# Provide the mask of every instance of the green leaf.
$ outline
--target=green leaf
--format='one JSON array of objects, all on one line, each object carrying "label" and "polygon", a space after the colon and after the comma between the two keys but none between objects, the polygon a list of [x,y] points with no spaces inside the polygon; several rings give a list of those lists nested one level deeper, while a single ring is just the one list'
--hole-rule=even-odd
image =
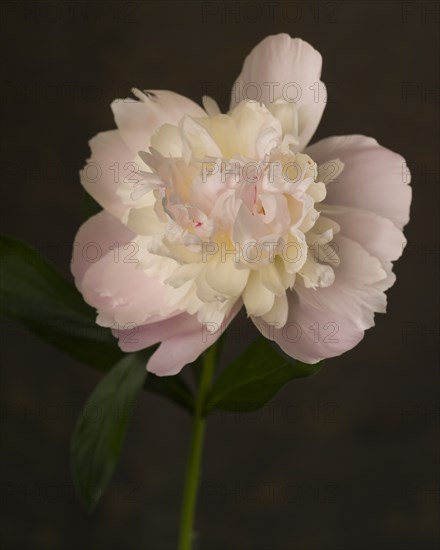
[{"label": "green leaf", "polygon": [[136,353],[127,355],[113,367],[99,383],[89,398],[76,425],[71,444],[71,457],[73,481],[80,497],[88,512],[93,511],[111,478],[119,458],[125,433],[136,403],[147,375],[145,367],[146,358],[144,353]]},{"label": "green leaf", "polygon": [[[0,255],[2,266],[0,277],[0,312],[4,317],[19,321],[39,337],[78,360],[100,369],[106,371],[124,356],[110,330],[99,326],[95,323],[96,311],[85,303],[82,296],[75,286],[64,279],[36,250],[12,237],[0,235]],[[193,408],[193,400],[191,392],[180,377],[170,377],[160,378],[151,374],[145,384],[145,388],[170,399],[190,412]],[[145,355],[145,362],[155,349],[153,346]]]},{"label": "green leaf", "polygon": [[272,344],[266,338],[259,338],[239,357],[223,370],[214,384],[207,398],[204,411],[206,414],[216,409],[238,412],[248,412],[256,410],[265,405],[285,384],[291,380],[312,375],[318,372],[322,366],[322,362],[314,365],[308,365],[299,361],[295,361],[277,352]]},{"label": "green leaf", "polygon": [[12,237],[0,235],[0,255],[2,266],[0,281],[0,311],[2,315],[19,321],[36,334],[56,347],[68,353],[75,358],[102,369],[107,368],[121,358],[123,354],[109,329],[98,326],[95,321],[96,312],[86,304],[78,290],[61,276],[36,250]]}]

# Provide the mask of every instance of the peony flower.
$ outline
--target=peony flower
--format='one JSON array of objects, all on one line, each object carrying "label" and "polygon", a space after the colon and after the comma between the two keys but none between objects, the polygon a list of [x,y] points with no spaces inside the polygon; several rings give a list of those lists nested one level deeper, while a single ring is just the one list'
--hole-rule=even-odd
[{"label": "peony flower", "polygon": [[104,209],[81,226],[75,240],[72,271],[85,300],[97,310],[97,324],[113,328],[123,351],[134,351],[159,343],[146,368],[159,375],[175,374],[209,348],[242,307],[264,336],[273,340],[290,356],[311,364],[353,348],[374,323],[374,314],[386,312],[386,291],[395,281],[391,263],[400,257],[405,241],[402,230],[409,218],[411,191],[404,177],[404,158],[379,145],[373,138],[357,135],[332,137],[307,146],[322,116],[326,101],[324,84],[320,80],[322,57],[309,43],[282,34],[265,38],[246,59],[232,91],[230,110],[222,114],[213,98],[203,97],[203,107],[171,91],[132,91],[137,99],[117,100],[111,105],[118,129],[98,134],[90,142],[92,155],[81,174],[82,185]]}]

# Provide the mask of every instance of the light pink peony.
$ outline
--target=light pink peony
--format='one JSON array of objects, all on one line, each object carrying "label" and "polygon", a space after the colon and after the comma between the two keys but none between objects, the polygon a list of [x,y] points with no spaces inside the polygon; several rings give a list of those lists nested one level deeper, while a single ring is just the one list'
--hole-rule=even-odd
[{"label": "light pink peony", "polygon": [[230,112],[222,115],[214,99],[203,97],[204,109],[188,99],[170,91],[133,91],[138,100],[117,100],[111,105],[118,129],[98,134],[89,142],[93,154],[81,174],[82,184],[104,209],[81,226],[75,240],[72,271],[85,300],[98,311],[97,324],[112,327],[123,351],[134,351],[162,342],[147,364],[148,370],[159,375],[174,375],[211,345],[243,306],[258,329],[291,356],[311,364],[353,348],[374,323],[374,312],[386,312],[386,291],[395,281],[391,263],[400,257],[405,241],[401,228],[408,222],[411,194],[404,158],[362,135],[330,137],[307,147],[325,108],[326,90],[320,79],[322,56],[305,41],[282,34],[266,38],[250,53],[233,88]]}]

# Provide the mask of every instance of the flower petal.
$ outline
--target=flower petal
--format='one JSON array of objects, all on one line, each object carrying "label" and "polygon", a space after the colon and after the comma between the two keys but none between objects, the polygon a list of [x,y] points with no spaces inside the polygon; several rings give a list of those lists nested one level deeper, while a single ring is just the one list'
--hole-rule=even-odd
[{"label": "flower petal", "polygon": [[130,98],[115,100],[111,105],[116,123],[127,146],[135,155],[140,150],[147,150],[152,136],[163,124],[177,125],[183,115],[200,116],[206,116],[205,111],[193,101],[179,94],[165,90],[151,90],[144,93],[135,91],[141,101]]},{"label": "flower petal", "polygon": [[117,191],[123,179],[137,170],[137,166],[133,161],[135,156],[127,147],[118,130],[99,133],[88,142],[92,153],[86,165],[80,173],[80,180],[86,190],[101,206],[119,219],[124,220],[127,215],[128,208],[122,201]]},{"label": "flower petal", "polygon": [[191,363],[219,338],[223,332],[239,311],[242,305],[240,301],[235,304],[231,312],[220,326],[214,323],[199,323],[195,315],[183,313],[172,318],[148,325],[141,326],[135,334],[128,331],[119,331],[119,345],[123,351],[130,352],[146,348],[158,342],[162,342],[147,364],[147,370],[159,376],[165,376],[177,374],[185,365]]},{"label": "flower petal", "polygon": [[262,277],[260,271],[252,271],[249,276],[248,282],[242,296],[245,307],[248,314],[259,317],[264,315],[271,311],[274,305],[275,298],[275,294],[265,286],[262,281]]},{"label": "flower petal", "polygon": [[248,269],[237,269],[232,255],[225,255],[219,254],[207,262],[204,272],[207,284],[213,289],[228,297],[234,297],[239,296],[247,284],[249,273]]},{"label": "flower petal", "polygon": [[[395,226],[391,220],[375,214],[369,211],[344,207],[324,207],[325,211],[330,213],[331,218],[340,225],[341,235],[345,236],[361,244],[366,251],[380,260],[384,269],[387,273],[387,279],[379,282],[381,290],[385,290],[391,287],[395,281],[395,277],[392,271],[392,262],[396,260],[401,256],[406,244],[406,240],[404,234]],[[330,256],[330,264],[332,264],[332,259]]]},{"label": "flower petal", "polygon": [[107,255],[112,245],[122,246],[134,238],[134,234],[123,224],[116,218],[104,210],[88,219],[79,229],[75,237],[71,263],[71,270],[74,277],[76,286],[80,288],[82,281],[87,270],[106,253]]},{"label": "flower petal", "polygon": [[87,270],[82,281],[80,289],[87,303],[96,308],[98,312],[97,323],[103,326],[114,326],[132,328],[139,325],[160,320],[179,313],[178,308],[168,305],[165,296],[165,286],[158,277],[147,275],[138,265],[137,253],[138,247],[137,242],[129,242],[109,252]]},{"label": "flower petal", "polygon": [[306,153],[312,157],[315,162],[322,164],[336,158],[340,159],[345,165],[343,170],[338,176],[336,180],[328,184],[325,204],[339,205],[368,210],[391,220],[400,230],[409,220],[409,210],[411,199],[410,176],[403,157],[379,145],[375,139],[359,135],[329,137],[307,148]]},{"label": "flower petal", "polygon": [[325,107],[326,97],[325,86],[320,80],[322,61],[321,55],[308,43],[298,38],[292,38],[287,34],[280,34],[267,37],[257,45],[245,59],[242,70],[233,86],[231,101],[231,110],[243,99],[254,99],[263,103],[268,107],[280,98],[288,102],[294,102],[298,112],[298,130],[300,141],[297,150],[301,150],[305,147],[315,131],[318,125]]},{"label": "flower petal", "polygon": [[322,359],[339,355],[352,348],[363,338],[364,331],[374,325],[374,312],[384,312],[386,307],[386,295],[374,286],[387,276],[378,260],[371,256],[357,243],[339,235],[335,237],[341,262],[335,269],[335,282],[332,286],[318,290],[306,289],[299,279],[295,284],[295,290],[289,294],[289,311],[286,325],[281,329],[257,319],[252,319],[263,335],[276,342],[289,355],[307,363],[315,363]]}]

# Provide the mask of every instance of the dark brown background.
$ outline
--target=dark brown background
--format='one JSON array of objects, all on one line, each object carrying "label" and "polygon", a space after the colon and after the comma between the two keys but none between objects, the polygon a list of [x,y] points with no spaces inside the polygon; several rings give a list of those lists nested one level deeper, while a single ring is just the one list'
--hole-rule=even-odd
[{"label": "dark brown background", "polygon": [[[371,550],[433,549],[438,541],[437,504],[438,415],[437,366],[438,322],[437,312],[438,194],[438,51],[437,42],[438,4],[434,2],[169,2],[2,2],[3,45],[1,106],[4,113],[2,176],[2,231],[19,236],[37,247],[67,274],[71,244],[80,221],[82,193],[77,174],[88,154],[87,140],[97,132],[114,127],[109,104],[113,98],[127,95],[131,87],[172,89],[197,100],[208,90],[226,108],[228,91],[250,49],[267,34],[283,32],[309,40],[324,56],[323,80],[329,84],[330,101],[315,139],[335,134],[358,133],[375,136],[380,143],[404,155],[412,169],[414,195],[411,224],[407,227],[408,248],[396,268],[398,281],[389,293],[389,312],[353,351],[330,361],[317,377],[291,384],[263,411],[249,416],[218,414],[210,417],[198,518],[199,548],[241,550]],[[2,321],[2,543],[5,549],[171,549],[175,547],[184,464],[190,428],[189,419],[172,405],[152,395],[143,395],[127,438],[124,453],[113,483],[94,517],[85,516],[72,490],[68,461],[69,439],[79,409],[99,378],[98,373],[60,354],[14,323]]]}]

